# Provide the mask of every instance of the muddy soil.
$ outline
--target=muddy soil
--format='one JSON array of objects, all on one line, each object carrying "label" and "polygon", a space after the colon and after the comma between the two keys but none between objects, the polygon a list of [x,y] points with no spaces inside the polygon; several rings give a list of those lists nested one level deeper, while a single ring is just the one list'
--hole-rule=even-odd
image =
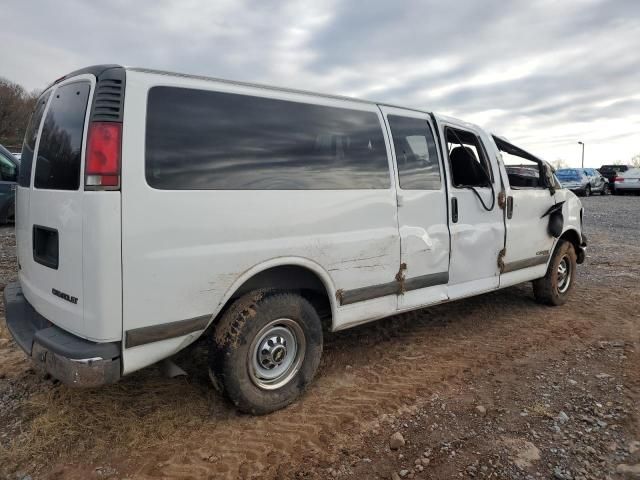
[{"label": "muddy soil", "polygon": [[[262,478],[267,479],[396,478],[548,478],[567,479],[640,478],[640,197],[603,197],[584,198],[590,247],[586,263],[579,268],[576,287],[568,304],[554,309],[536,304],[529,284],[394,317],[327,337],[319,375],[306,394],[286,410],[259,418],[237,414],[208,384],[205,349],[201,344],[182,353],[176,360],[190,376],[166,380],[154,366],[124,379],[119,384],[96,390],[72,390],[35,371],[0,323],[0,478],[134,478]],[[11,227],[0,229],[0,283],[15,279],[15,242]]]}]

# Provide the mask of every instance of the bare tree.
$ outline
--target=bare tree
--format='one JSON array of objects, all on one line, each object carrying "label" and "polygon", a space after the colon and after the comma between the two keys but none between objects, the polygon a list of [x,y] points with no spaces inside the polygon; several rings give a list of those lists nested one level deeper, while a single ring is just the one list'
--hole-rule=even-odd
[{"label": "bare tree", "polygon": [[551,164],[555,170],[561,169],[563,168],[567,168],[568,166],[567,162],[563,159],[559,158],[551,162]]},{"label": "bare tree", "polygon": [[632,157],[631,161],[631,165],[636,168],[640,168],[640,154],[636,154],[636,155]]},{"label": "bare tree", "polygon": [[0,77],[0,144],[12,149],[19,149],[31,114],[37,101],[38,95],[36,92],[29,93],[20,85]]}]

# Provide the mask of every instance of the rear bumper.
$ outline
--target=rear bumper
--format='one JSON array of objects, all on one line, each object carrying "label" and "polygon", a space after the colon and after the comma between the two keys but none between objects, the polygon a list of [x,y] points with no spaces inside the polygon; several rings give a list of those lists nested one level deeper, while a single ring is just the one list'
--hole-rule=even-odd
[{"label": "rear bumper", "polygon": [[26,299],[18,282],[7,284],[4,291],[4,301],[7,327],[18,345],[38,364],[54,377],[68,385],[80,387],[93,387],[116,382],[121,377],[121,347],[119,342],[109,343],[95,343],[76,336],[54,325],[36,311]]}]

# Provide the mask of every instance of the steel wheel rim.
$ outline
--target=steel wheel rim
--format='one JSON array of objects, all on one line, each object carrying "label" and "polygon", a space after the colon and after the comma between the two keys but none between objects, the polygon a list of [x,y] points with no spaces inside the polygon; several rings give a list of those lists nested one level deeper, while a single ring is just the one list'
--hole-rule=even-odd
[{"label": "steel wheel rim", "polygon": [[572,276],[571,263],[567,255],[562,257],[562,258],[558,266],[557,271],[558,288],[558,292],[562,294],[568,290],[572,280]]},{"label": "steel wheel rim", "polygon": [[287,384],[299,371],[305,355],[306,343],[304,333],[298,323],[291,319],[281,318],[270,322],[262,328],[254,338],[250,346],[247,361],[248,371],[252,382],[260,388],[267,390],[277,389]]}]

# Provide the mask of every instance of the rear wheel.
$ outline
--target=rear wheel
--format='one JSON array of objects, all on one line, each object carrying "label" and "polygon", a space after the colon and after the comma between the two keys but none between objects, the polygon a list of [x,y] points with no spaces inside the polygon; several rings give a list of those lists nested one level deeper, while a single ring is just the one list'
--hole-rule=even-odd
[{"label": "rear wheel", "polygon": [[260,415],[283,408],[295,400],[312,380],[318,368],[322,351],[322,330],[320,318],[311,304],[301,296],[293,293],[253,291],[238,299],[225,313],[217,327],[210,348],[210,375],[216,386],[243,412]]},{"label": "rear wheel", "polygon": [[564,240],[560,240],[551,259],[546,275],[542,278],[533,281],[533,287],[535,299],[540,303],[555,306],[561,305],[565,303],[575,283],[575,278],[577,263],[577,257],[573,244]]}]

